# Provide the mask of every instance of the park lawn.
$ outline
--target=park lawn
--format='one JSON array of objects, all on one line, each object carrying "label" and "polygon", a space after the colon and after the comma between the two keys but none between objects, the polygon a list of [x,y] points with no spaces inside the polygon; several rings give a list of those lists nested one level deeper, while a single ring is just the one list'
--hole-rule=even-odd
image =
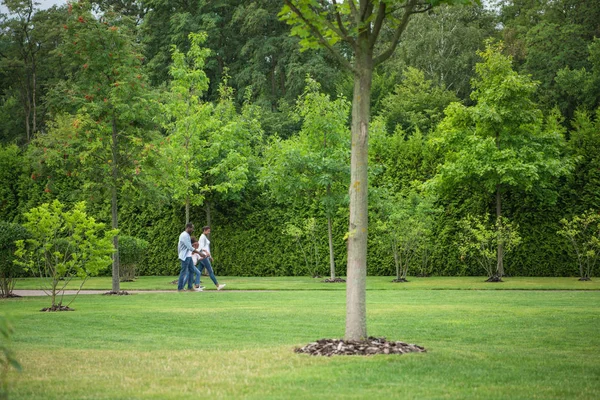
[{"label": "park lawn", "polygon": [[[505,282],[497,283],[485,283],[486,277],[430,277],[424,278],[408,277],[409,283],[392,283],[395,277],[375,276],[368,276],[367,281],[367,290],[523,290],[600,290],[600,278],[585,282],[580,281],[574,277],[512,277],[504,278]],[[240,277],[218,276],[219,283],[227,283],[226,290],[345,290],[345,283],[322,283],[325,278],[317,279],[306,277]],[[175,276],[141,276],[133,282],[121,282],[121,290],[175,290],[178,288],[172,282],[178,278]],[[82,290],[111,290],[111,277],[92,277],[84,285]],[[41,289],[42,281],[38,278],[22,278],[17,280],[15,289]],[[202,281],[208,291],[216,288],[208,277],[203,276]],[[77,289],[80,284],[80,280],[74,280],[68,284],[68,289]]]},{"label": "park lawn", "polygon": [[286,291],[178,293],[144,293],[127,296],[84,295],[78,297],[72,305],[76,312],[42,313],[38,309],[48,305],[48,299],[43,297],[0,300],[1,311],[10,317],[16,330],[11,344],[23,366],[23,373],[10,372],[11,399],[191,399],[195,398],[298,399],[387,399],[391,398],[412,399],[598,399],[600,393],[600,291],[402,290],[372,290],[367,293],[369,334],[424,345],[428,353],[366,357],[346,356],[323,358],[292,353],[294,348],[320,338],[338,338],[344,335],[345,293],[341,291]]}]

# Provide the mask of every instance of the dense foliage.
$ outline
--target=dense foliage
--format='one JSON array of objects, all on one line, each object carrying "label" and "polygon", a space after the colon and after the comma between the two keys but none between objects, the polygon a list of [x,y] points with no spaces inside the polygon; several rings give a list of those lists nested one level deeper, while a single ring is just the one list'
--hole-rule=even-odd
[{"label": "dense foliage", "polygon": [[[92,9],[82,2],[38,11],[29,1],[7,1],[8,14],[0,18],[0,220],[24,223],[26,211],[57,199],[70,206],[85,199],[89,214],[128,235],[147,242],[144,261],[136,266],[136,275],[177,274],[176,241],[186,222],[186,207],[195,226],[212,225],[211,247],[218,275],[330,275],[335,258],[336,275],[345,275],[348,212],[346,195],[349,181],[343,165],[349,153],[349,106],[343,98],[352,98],[352,77],[324,51],[299,52],[301,39],[289,35],[292,28],[277,18],[282,2],[270,0],[173,3],[150,0],[139,2],[102,0]],[[480,6],[442,6],[414,16],[396,53],[373,72],[369,161],[369,211],[368,274],[385,275],[477,275],[485,272],[473,257],[465,257],[460,244],[461,221],[470,216],[496,215],[499,191],[502,215],[518,228],[520,241],[503,263],[504,275],[579,276],[580,268],[568,237],[558,235],[565,221],[589,211],[600,211],[600,44],[600,5],[596,2],[503,0],[493,10]],[[382,32],[382,47],[394,40],[390,32]],[[340,54],[349,54],[341,43],[331,43]],[[497,148],[496,136],[501,135],[507,147]],[[428,211],[417,210],[422,201]],[[414,243],[403,250],[400,243]]]}]

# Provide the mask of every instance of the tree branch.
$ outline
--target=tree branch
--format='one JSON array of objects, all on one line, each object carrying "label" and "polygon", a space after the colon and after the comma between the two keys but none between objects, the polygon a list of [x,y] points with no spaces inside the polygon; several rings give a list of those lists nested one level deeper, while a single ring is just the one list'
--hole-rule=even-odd
[{"label": "tree branch", "polygon": [[382,0],[379,5],[379,9],[378,10],[376,19],[373,28],[372,33],[369,39],[369,48],[373,48],[381,30],[386,14],[386,3]]},{"label": "tree branch", "polygon": [[409,0],[406,6],[406,9],[398,26],[396,29],[392,42],[387,50],[382,53],[373,60],[373,66],[377,66],[386,60],[392,55],[396,48],[399,42],[401,36],[408,24],[410,16],[413,12],[413,10],[417,3],[417,0]]},{"label": "tree branch", "polygon": [[[354,48],[355,46],[355,42],[353,38],[348,35],[346,30],[342,23],[340,14],[336,11],[334,12],[339,28],[337,27],[331,22],[325,18],[323,18],[323,21],[326,26],[333,31],[343,40],[347,42]],[[319,14],[319,11],[313,9],[314,14]],[[334,3],[335,5],[335,0]]]},{"label": "tree branch", "polygon": [[323,36],[319,29],[310,22],[294,4],[289,0],[284,0],[285,4],[289,7],[291,11],[299,17],[310,30],[323,46],[328,49],[331,53],[338,61],[345,68],[354,74],[357,74],[357,72],[350,62],[343,57],[339,52],[335,50]]}]

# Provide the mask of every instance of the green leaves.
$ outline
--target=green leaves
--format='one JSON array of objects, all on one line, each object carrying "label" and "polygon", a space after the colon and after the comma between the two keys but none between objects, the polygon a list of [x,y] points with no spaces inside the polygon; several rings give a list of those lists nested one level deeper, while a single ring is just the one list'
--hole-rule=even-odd
[{"label": "green leaves", "polygon": [[347,120],[350,106],[347,100],[342,97],[332,101],[327,94],[320,93],[320,86],[312,78],[307,78],[307,86],[304,93],[298,100],[294,116],[303,123],[298,136],[285,140],[275,139],[265,153],[265,165],[261,172],[261,179],[269,188],[272,195],[279,201],[309,205],[315,199],[321,203],[321,207],[328,216],[333,216],[344,200],[349,180],[349,159],[350,147]]},{"label": "green leaves", "polygon": [[592,277],[594,268],[600,256],[600,212],[593,210],[588,210],[580,215],[576,215],[568,219],[561,219],[562,228],[557,233],[569,240],[576,255],[578,265],[580,272],[580,278],[583,280],[588,280]]},{"label": "green leaves", "polygon": [[510,59],[502,55],[499,47],[489,45],[481,55],[485,61],[477,65],[478,79],[473,82],[474,91],[471,97],[478,103],[470,108],[455,103],[446,109],[446,117],[441,123],[433,140],[445,153],[445,160],[433,182],[442,191],[464,184],[476,186],[488,193],[494,193],[499,185],[530,191],[536,186],[547,186],[549,181],[565,174],[571,165],[560,158],[565,145],[560,125],[553,123],[552,115],[545,124],[541,112],[531,100],[536,86],[529,77],[519,75],[512,70]]},{"label": "green leaves", "polygon": [[[111,255],[114,251],[112,239],[119,232],[115,230],[106,230],[104,224],[96,222],[94,218],[87,216],[84,202],[77,203],[71,210],[65,210],[65,206],[57,200],[50,203],[46,203],[32,209],[24,215],[26,220],[24,225],[31,235],[31,239],[17,241],[16,262],[33,273],[45,279],[46,288],[51,294],[54,307],[56,293],[64,288],[69,281],[76,276],[83,279],[95,275],[112,263]],[[62,288],[58,288],[58,283],[63,280]]]}]

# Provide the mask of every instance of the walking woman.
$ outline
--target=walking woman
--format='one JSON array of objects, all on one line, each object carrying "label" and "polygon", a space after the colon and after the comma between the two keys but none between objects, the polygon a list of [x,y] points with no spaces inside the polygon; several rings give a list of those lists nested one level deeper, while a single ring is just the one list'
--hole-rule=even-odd
[{"label": "walking woman", "polygon": [[[203,268],[205,268],[211,279],[216,286],[217,290],[221,290],[227,285],[223,284],[219,284],[215,276],[211,263],[213,259],[210,252],[210,241],[206,235],[209,235],[211,230],[209,226],[204,226],[202,235],[200,236],[199,243],[199,250],[207,256],[199,261]],[[202,271],[202,267],[198,269]]]}]

